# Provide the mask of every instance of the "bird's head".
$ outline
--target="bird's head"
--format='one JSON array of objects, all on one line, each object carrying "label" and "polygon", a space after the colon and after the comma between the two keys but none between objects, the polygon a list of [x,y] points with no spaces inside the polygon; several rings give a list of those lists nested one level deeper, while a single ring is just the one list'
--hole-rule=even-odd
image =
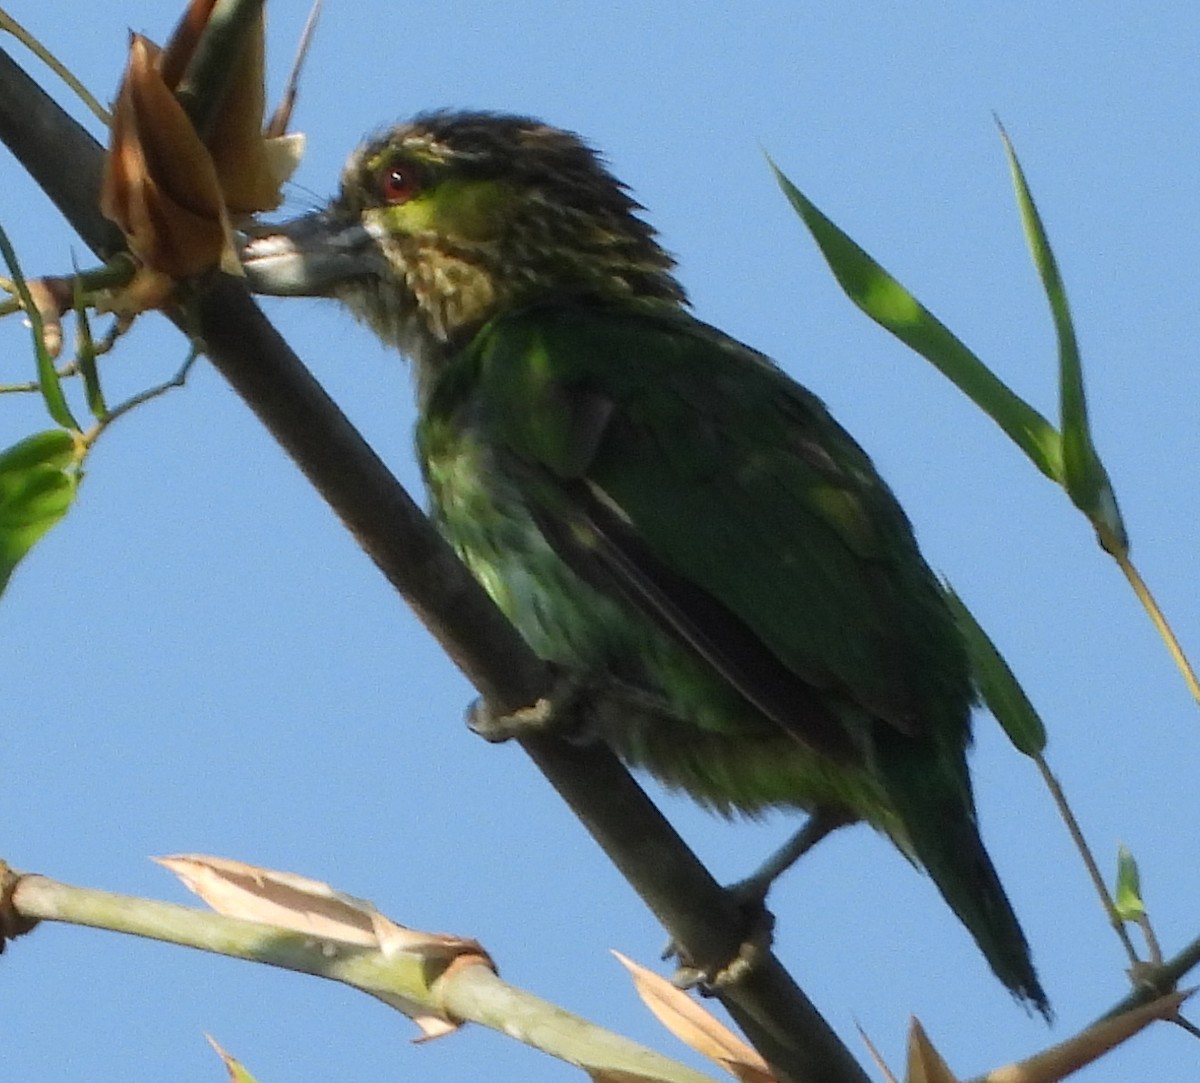
[{"label": "bird's head", "polygon": [[369,323],[380,336],[428,368],[458,349],[482,324],[499,313],[559,296],[683,303],[684,293],[672,274],[673,260],[656,242],[654,230],[636,215],[640,207],[588,146],[575,135],[524,117],[472,112],[438,112],[423,115],[372,138],[352,154],[342,173],[340,192],[322,211],[280,225],[255,228],[242,253],[251,289],[265,294],[337,297]]}]

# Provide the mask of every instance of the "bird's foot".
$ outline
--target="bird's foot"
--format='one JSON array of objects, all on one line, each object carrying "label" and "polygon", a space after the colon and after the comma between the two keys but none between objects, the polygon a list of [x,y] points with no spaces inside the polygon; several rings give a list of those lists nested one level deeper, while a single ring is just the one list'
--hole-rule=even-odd
[{"label": "bird's foot", "polygon": [[550,728],[554,709],[550,697],[542,697],[531,705],[512,712],[501,712],[482,697],[470,704],[466,713],[467,725],[472,732],[492,743],[501,743],[537,732],[544,732]]},{"label": "bird's foot", "polygon": [[806,853],[833,831],[855,822],[857,818],[854,814],[837,808],[822,807],[813,811],[802,827],[777,850],[750,876],[728,887],[744,907],[764,905],[769,891],[774,882]]},{"label": "bird's foot", "polygon": [[490,742],[497,743],[530,735],[552,733],[575,744],[584,745],[603,740],[607,732],[620,732],[629,726],[631,716],[650,721],[671,716],[661,697],[608,675],[599,675],[553,667],[554,676],[550,692],[530,705],[511,712],[500,711],[481,697],[468,708],[466,718],[470,729]]},{"label": "bird's foot", "polygon": [[766,899],[776,878],[769,869],[761,868],[752,875],[742,880],[725,886],[725,891],[733,898],[740,909],[749,914],[759,911],[766,912]]},{"label": "bird's foot", "polygon": [[468,706],[466,718],[469,729],[489,742],[498,743],[538,734],[552,733],[581,744],[589,743],[593,738],[588,720],[591,682],[577,674],[567,671],[556,671],[550,692],[532,704],[510,712],[502,711],[481,697]]},{"label": "bird's foot", "polygon": [[772,943],[775,918],[764,904],[765,894],[752,894],[744,898],[740,894],[742,884],[725,889],[732,894],[739,910],[746,919],[746,934],[731,959],[718,965],[700,966],[693,964],[673,938],[664,950],[662,958],[679,958],[680,963],[670,981],[677,987],[683,989],[695,989],[703,996],[715,995],[741,982],[769,955]]},{"label": "bird's foot", "polygon": [[671,981],[681,988],[698,987],[703,994],[710,994],[741,980],[770,949],[775,918],[765,905],[768,893],[775,880],[801,856],[827,835],[841,826],[854,822],[855,816],[840,809],[821,808],[811,814],[803,827],[750,876],[725,888],[726,893],[743,916],[747,933],[733,958],[727,963],[715,968],[696,967],[684,958],[679,946],[672,941],[664,951],[663,958],[680,957],[682,962]]}]

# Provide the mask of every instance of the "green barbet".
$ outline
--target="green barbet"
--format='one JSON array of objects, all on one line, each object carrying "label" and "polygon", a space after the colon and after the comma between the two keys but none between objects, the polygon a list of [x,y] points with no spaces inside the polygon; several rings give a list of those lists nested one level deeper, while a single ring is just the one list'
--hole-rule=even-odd
[{"label": "green barbet", "polygon": [[[258,232],[243,253],[251,287],[260,293],[335,297],[413,361],[420,412],[417,445],[438,528],[536,652],[582,682],[601,679],[620,692],[595,727],[623,759],[722,814],[797,807],[812,814],[788,859],[837,825],[862,820],[882,831],[930,875],[1006,987],[1045,1014],[1049,1010],[1020,927],[980,838],[966,762],[974,693],[967,653],[938,581],[920,555],[909,521],[868,457],[816,399],[761,354],[692,317],[668,256],[627,191],[580,138],[528,118],[484,113],[428,113],[370,140],[349,158],[337,197],[321,212]],[[769,864],[759,889],[787,862]]]}]

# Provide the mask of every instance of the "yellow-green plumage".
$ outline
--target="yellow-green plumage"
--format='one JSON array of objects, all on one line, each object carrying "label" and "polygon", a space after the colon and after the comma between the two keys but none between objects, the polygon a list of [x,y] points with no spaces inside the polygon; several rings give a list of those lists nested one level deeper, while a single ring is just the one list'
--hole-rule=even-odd
[{"label": "yellow-green plumage", "polygon": [[691,316],[666,256],[628,195],[577,137],[518,116],[427,114],[368,143],[347,164],[340,194],[326,210],[252,242],[245,257],[252,285],[263,292],[336,295],[414,360],[421,412],[417,441],[437,523],[479,580],[541,656],[587,678],[604,677],[635,691],[646,709],[607,714],[603,735],[624,759],[724,814],[783,806],[875,825],[928,871],[1010,991],[1047,1011],[1025,940],[979,837],[965,758],[974,695],[966,653],[938,583],[919,553],[907,518],[863,451],[814,398],[764,357]]}]

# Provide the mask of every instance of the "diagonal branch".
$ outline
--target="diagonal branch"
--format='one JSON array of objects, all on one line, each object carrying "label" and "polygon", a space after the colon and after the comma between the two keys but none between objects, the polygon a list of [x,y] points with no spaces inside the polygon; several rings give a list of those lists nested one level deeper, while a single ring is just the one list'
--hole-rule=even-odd
[{"label": "diagonal branch", "polygon": [[[550,687],[545,670],[382,463],[258,309],[239,280],[215,274],[195,288],[192,313],[210,358],[331,506],[363,548],[481,693],[499,705],[513,709],[532,703]],[[524,738],[522,746],[685,952],[697,965],[722,965],[736,953],[744,923],[736,907],[606,747],[576,747],[550,736]],[[107,258],[119,245],[96,207],[102,149],[0,50],[0,135],[94,251]],[[774,956],[768,955],[744,980],[720,995],[726,1008],[785,1083],[866,1083],[862,1069]]]}]

